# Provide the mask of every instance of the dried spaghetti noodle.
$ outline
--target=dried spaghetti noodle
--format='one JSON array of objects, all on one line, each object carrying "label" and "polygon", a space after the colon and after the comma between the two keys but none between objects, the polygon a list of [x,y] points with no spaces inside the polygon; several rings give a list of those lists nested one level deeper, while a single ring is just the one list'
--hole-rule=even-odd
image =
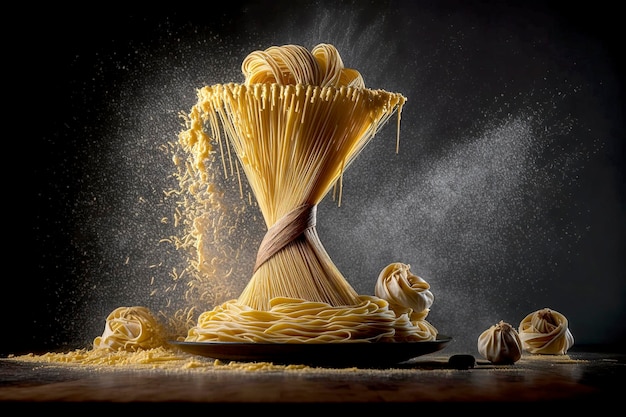
[{"label": "dried spaghetti noodle", "polygon": [[[399,123],[401,111],[406,99],[400,94],[366,88],[359,72],[345,67],[333,45],[321,44],[311,50],[295,45],[276,46],[249,54],[241,65],[246,82],[206,86],[198,91],[198,101],[189,115],[187,129],[178,136],[185,149],[195,149],[195,164],[200,167],[211,148],[211,140],[218,144],[224,160],[223,167],[232,175],[242,168],[267,226],[267,233],[260,246],[252,276],[238,299],[229,301],[201,315],[197,324],[188,333],[188,340],[305,342],[310,341],[375,341],[389,339],[433,340],[437,331],[425,321],[426,313],[412,321],[408,314],[396,315],[387,302],[377,297],[359,296],[334,264],[322,245],[315,228],[316,207],[332,188],[339,186],[339,205],[341,196],[341,177],[361,151],[393,114],[397,113]],[[233,164],[231,158],[233,152],[239,164]]]}]

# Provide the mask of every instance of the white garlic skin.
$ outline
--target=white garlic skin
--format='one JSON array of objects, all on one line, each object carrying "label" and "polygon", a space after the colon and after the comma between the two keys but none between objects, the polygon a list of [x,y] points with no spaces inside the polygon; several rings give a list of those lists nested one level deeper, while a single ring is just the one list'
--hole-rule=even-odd
[{"label": "white garlic skin", "polygon": [[518,332],[509,324],[501,320],[499,323],[490,327],[480,334],[477,345],[479,353],[486,359],[495,364],[513,364],[521,358],[522,354],[522,343]]}]

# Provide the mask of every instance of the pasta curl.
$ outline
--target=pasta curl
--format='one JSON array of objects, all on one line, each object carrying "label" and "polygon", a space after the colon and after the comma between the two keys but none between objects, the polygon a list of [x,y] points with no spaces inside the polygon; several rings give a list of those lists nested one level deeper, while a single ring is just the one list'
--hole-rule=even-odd
[{"label": "pasta curl", "polygon": [[547,308],[543,308],[527,315],[520,323],[518,332],[523,345],[524,350],[534,354],[565,354],[574,343],[574,338],[568,327],[568,320],[564,315],[554,310]]},{"label": "pasta curl", "polygon": [[345,68],[341,57],[335,46],[328,44],[319,44],[310,51],[302,46],[296,45],[272,46],[263,51],[254,51],[245,58],[242,64],[242,72],[245,78],[245,85],[249,86],[258,83],[275,83],[281,85],[294,85],[298,84],[325,87],[343,87],[364,88],[365,84],[360,73],[353,69]]},{"label": "pasta curl", "polygon": [[140,306],[132,307],[119,307],[112,311],[106,318],[105,329],[102,335],[95,338],[93,344],[94,349],[137,351],[143,349],[149,349],[161,346],[164,342],[163,337],[163,328],[148,308]]}]

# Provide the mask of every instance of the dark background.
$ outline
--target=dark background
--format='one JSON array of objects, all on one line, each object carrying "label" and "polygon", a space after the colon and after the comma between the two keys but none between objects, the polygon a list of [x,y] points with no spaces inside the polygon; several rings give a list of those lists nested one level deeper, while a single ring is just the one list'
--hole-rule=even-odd
[{"label": "dark background", "polygon": [[133,304],[161,308],[164,300],[150,296],[152,278],[163,281],[180,259],[157,243],[168,231],[159,220],[173,211],[163,199],[163,189],[171,184],[172,161],[158,149],[175,138],[181,128],[179,112],[188,112],[196,100],[195,89],[211,84],[242,81],[240,62],[252,50],[293,43],[311,48],[322,41],[336,45],[346,65],[360,70],[368,87],[403,93],[408,99],[402,117],[400,153],[395,154],[395,122],[384,128],[346,173],[342,206],[326,198],[318,209],[318,231],[333,260],[359,292],[372,294],[378,272],[390,262],[403,261],[430,283],[436,299],[428,319],[441,333],[452,336],[456,349],[474,350],[479,333],[501,319],[516,326],[526,314],[548,306],[566,315],[577,344],[621,344],[625,341],[623,98],[623,67],[619,14],[607,1],[581,4],[547,2],[297,1],[237,2],[162,12],[110,8],[92,12],[51,8],[24,12],[11,23],[6,58],[9,132],[5,173],[10,192],[5,195],[8,246],[2,302],[6,327],[1,336],[0,354],[39,352],[85,347],[102,332],[105,316],[117,306]]}]

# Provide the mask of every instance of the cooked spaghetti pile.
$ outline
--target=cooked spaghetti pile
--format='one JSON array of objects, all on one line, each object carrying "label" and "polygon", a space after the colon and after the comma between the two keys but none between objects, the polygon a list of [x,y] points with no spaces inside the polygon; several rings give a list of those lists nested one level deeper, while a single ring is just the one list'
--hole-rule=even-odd
[{"label": "cooked spaghetti pile", "polygon": [[360,296],[351,286],[327,254],[316,232],[316,210],[318,203],[334,188],[341,205],[342,175],[362,150],[395,112],[398,119],[398,138],[401,111],[406,99],[400,94],[366,88],[360,73],[344,66],[336,47],[321,43],[311,50],[295,45],[276,46],[249,54],[241,64],[245,82],[206,86],[198,91],[198,101],[187,117],[186,129],[178,136],[181,146],[192,153],[195,167],[201,170],[216,144],[222,157],[224,174],[241,179],[241,167],[268,229],[259,247],[251,278],[237,299],[230,300],[200,315],[196,326],[188,330],[187,341],[289,342],[293,343],[398,340],[433,340],[437,332],[425,319],[428,307],[416,312],[411,308],[397,314],[386,299],[376,296]]}]

